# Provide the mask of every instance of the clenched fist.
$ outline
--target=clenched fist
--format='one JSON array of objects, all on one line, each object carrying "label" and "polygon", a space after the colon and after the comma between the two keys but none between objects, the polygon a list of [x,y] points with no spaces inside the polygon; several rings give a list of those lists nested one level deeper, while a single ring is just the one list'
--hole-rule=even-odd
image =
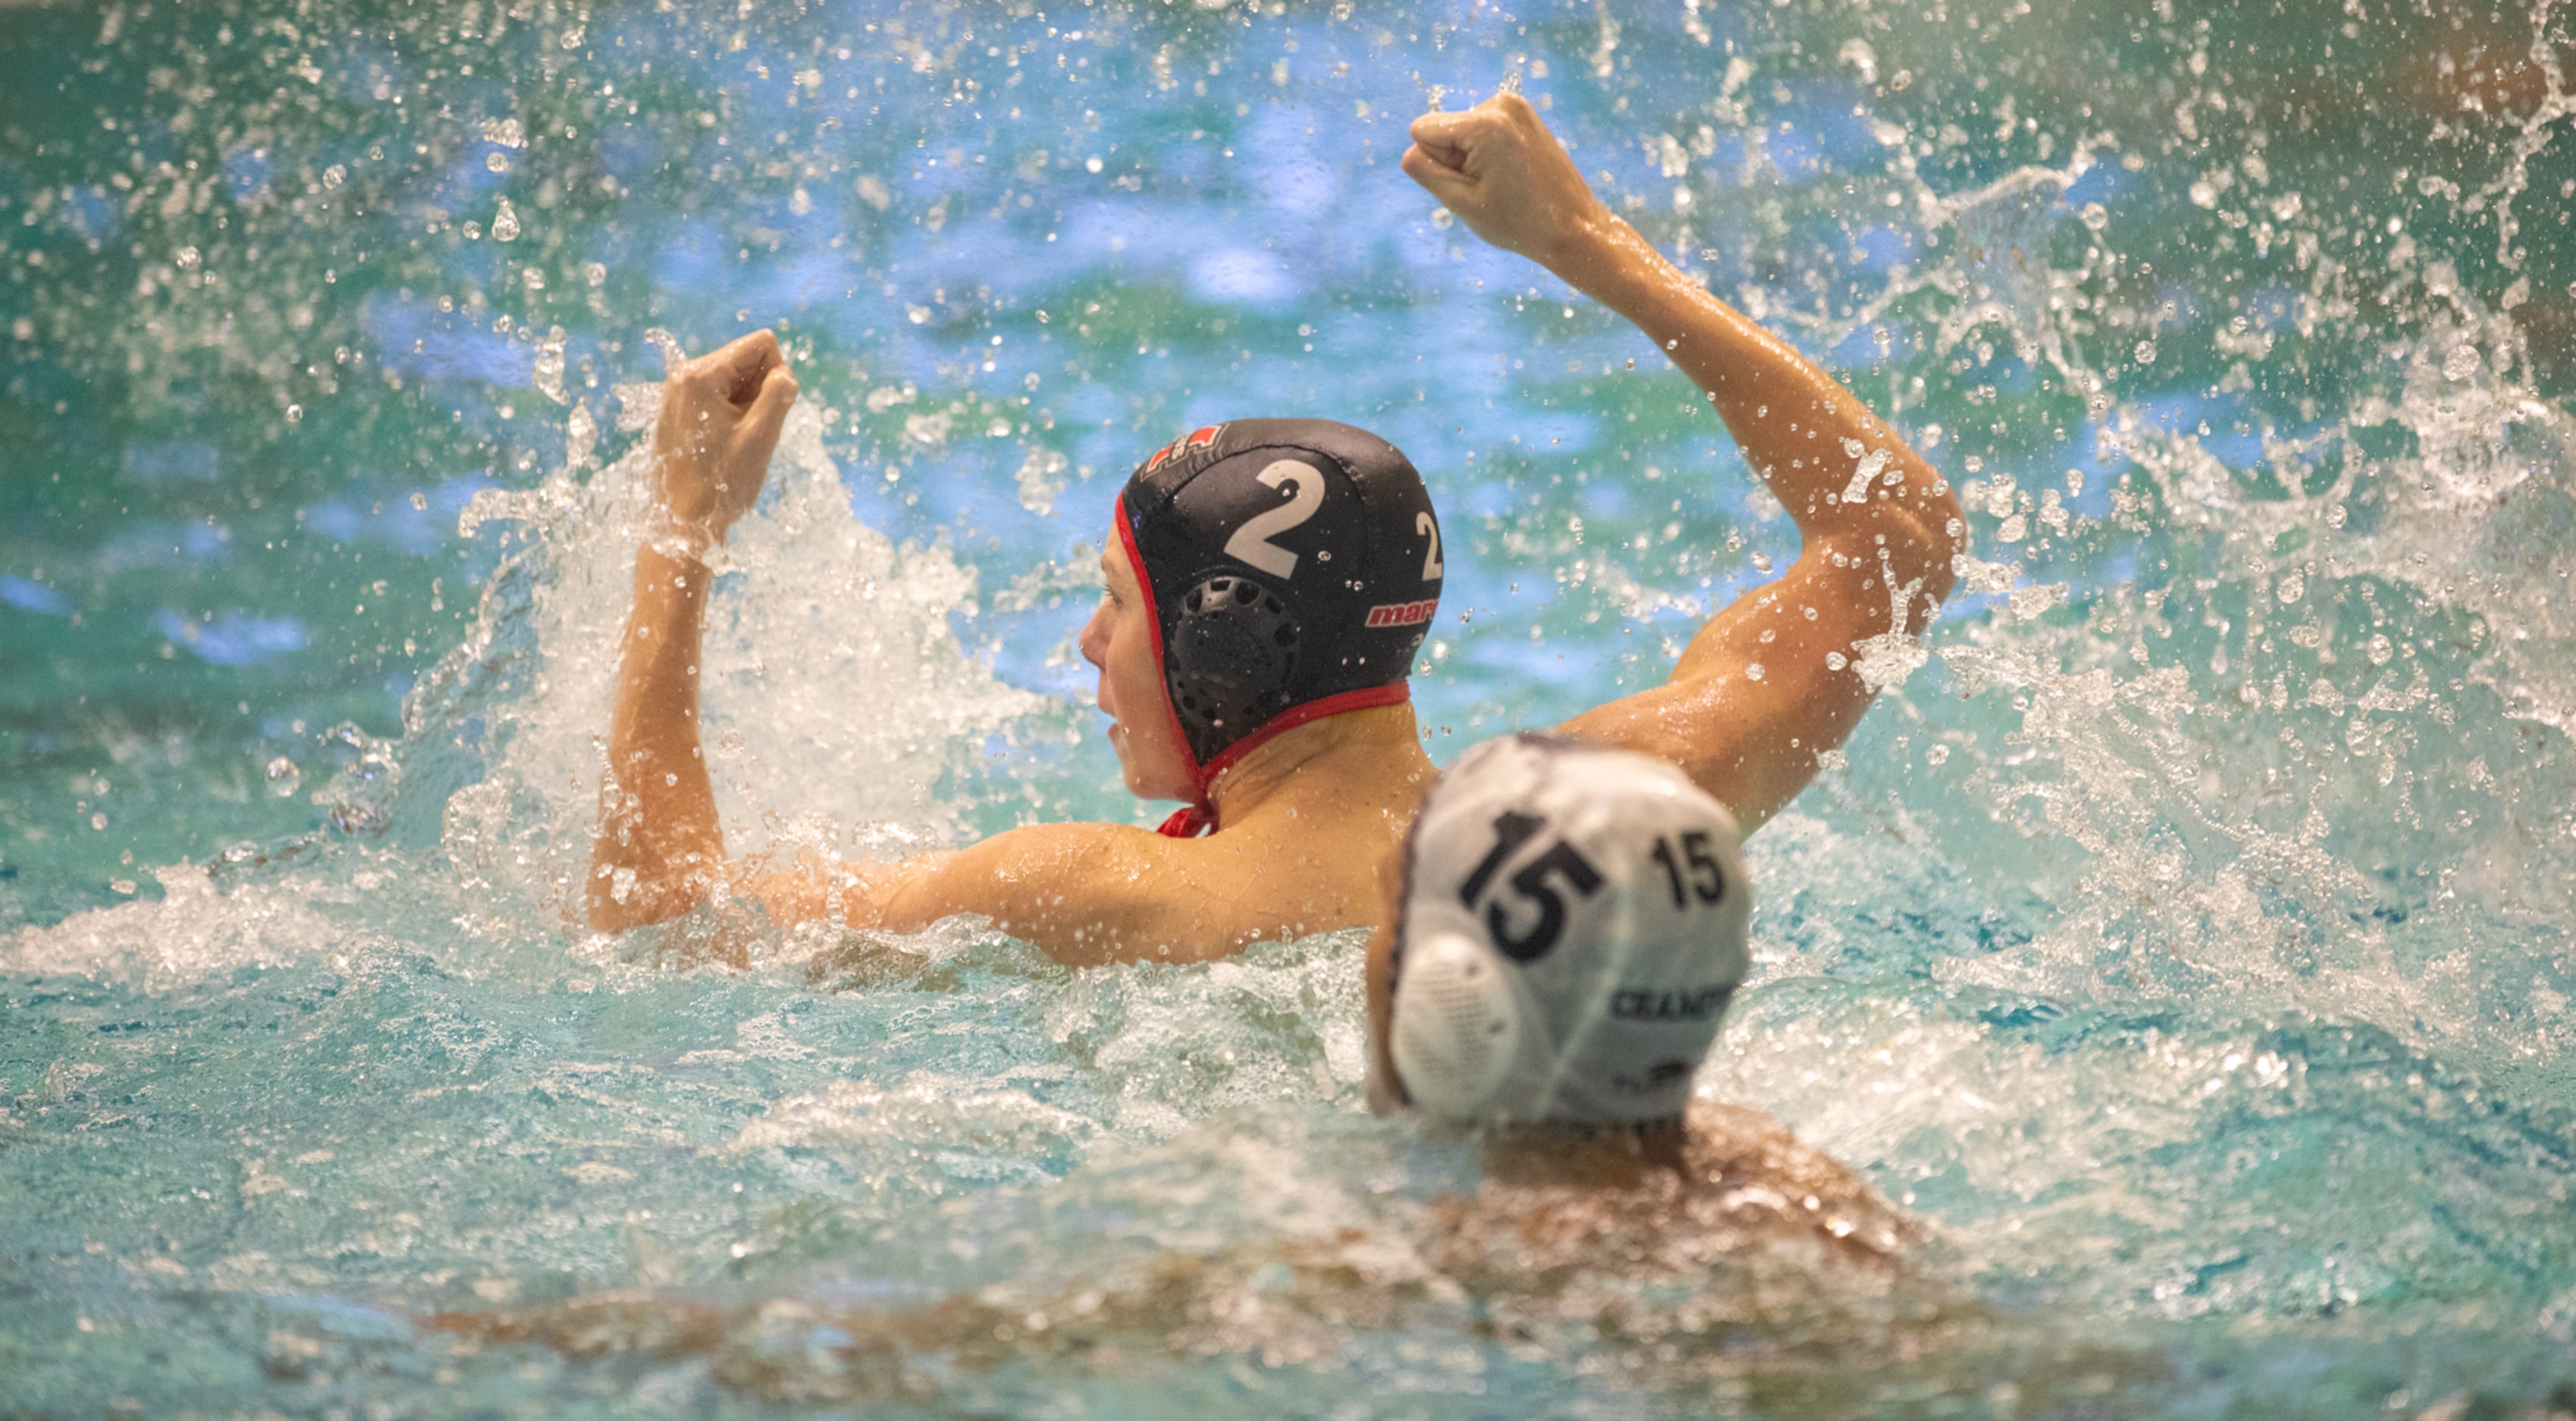
[{"label": "clenched fist", "polygon": [[763,329],[683,365],[666,380],[654,438],[654,477],[656,490],[676,533],[709,543],[721,542],[730,526],[751,507],[760,490],[787,413],[800,392],[773,333]]},{"label": "clenched fist", "polygon": [[1427,113],[1411,124],[1412,146],[1401,156],[1402,169],[1487,242],[1554,268],[1579,242],[1597,233],[1612,218],[1533,107],[1517,93],[1500,93],[1465,111]]}]

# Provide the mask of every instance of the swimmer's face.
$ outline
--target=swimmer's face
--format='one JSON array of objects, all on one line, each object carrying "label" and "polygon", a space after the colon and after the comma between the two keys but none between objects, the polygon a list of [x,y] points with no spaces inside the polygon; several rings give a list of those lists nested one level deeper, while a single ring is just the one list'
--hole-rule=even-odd
[{"label": "swimmer's face", "polygon": [[1402,1097],[1390,1051],[1395,933],[1402,883],[1403,848],[1400,842],[1382,855],[1378,868],[1379,907],[1364,957],[1364,979],[1368,1042],[1367,1101],[1372,1112],[1389,1115],[1402,1107]]},{"label": "swimmer's face", "polygon": [[1105,596],[1082,632],[1079,650],[1100,671],[1097,704],[1113,721],[1108,737],[1120,761],[1126,787],[1142,799],[1187,799],[1192,793],[1187,761],[1166,705],[1162,673],[1154,652],[1154,624],[1140,581],[1113,529],[1101,559]]}]

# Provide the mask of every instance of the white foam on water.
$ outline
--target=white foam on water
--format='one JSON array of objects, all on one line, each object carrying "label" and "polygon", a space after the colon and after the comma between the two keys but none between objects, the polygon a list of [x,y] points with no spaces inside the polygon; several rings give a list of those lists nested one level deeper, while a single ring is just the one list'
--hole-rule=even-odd
[{"label": "white foam on water", "polygon": [[204,866],[181,864],[154,871],[165,895],[158,901],[137,901],[81,912],[47,928],[25,927],[0,939],[0,970],[71,973],[124,981],[151,990],[166,990],[226,970],[308,960],[327,952],[345,959],[355,937],[378,941],[370,932],[353,933],[346,922],[330,917],[307,895],[264,891],[220,893]]},{"label": "white foam on water", "polygon": [[[739,856],[795,847],[839,855],[896,855],[951,844],[964,821],[939,790],[943,778],[968,767],[982,741],[1062,708],[999,681],[960,647],[950,619],[977,615],[976,575],[939,547],[901,547],[854,516],[836,464],[824,448],[822,414],[809,404],[792,411],[759,509],[736,526],[716,565],[702,660],[703,738],[730,851]],[[488,773],[448,801],[443,843],[470,877],[508,884],[523,899],[553,907],[575,899],[594,822],[617,644],[648,512],[649,448],[642,442],[584,483],[561,473],[533,491],[481,494],[461,522],[469,535],[494,518],[516,519],[533,545],[511,555],[531,566],[532,593],[505,574],[458,659],[480,657],[513,619],[526,618],[524,693],[484,709],[493,719]],[[649,429],[659,387],[622,386],[621,428]]]}]

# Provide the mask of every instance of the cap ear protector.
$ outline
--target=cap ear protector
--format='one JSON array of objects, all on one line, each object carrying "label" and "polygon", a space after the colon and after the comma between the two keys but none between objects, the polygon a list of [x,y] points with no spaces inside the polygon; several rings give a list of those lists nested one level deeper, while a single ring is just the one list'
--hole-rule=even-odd
[{"label": "cap ear protector", "polygon": [[1193,738],[1218,738],[1238,727],[1256,727],[1273,719],[1288,707],[1286,692],[1295,675],[1302,636],[1298,622],[1277,594],[1250,577],[1219,575],[1204,580],[1183,598],[1166,646],[1167,682],[1175,714]]},{"label": "cap ear protector", "polygon": [[1424,1110],[1446,1118],[1472,1118],[1482,1114],[1518,1059],[1527,1022],[1500,958],[1482,942],[1460,933],[1442,933],[1410,945],[1396,993],[1388,1048],[1406,1095]]}]

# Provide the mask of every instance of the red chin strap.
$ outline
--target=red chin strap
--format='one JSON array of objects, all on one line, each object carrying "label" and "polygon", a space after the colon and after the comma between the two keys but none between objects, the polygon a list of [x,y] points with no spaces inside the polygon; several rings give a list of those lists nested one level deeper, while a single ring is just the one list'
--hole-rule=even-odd
[{"label": "red chin strap", "polygon": [[1409,680],[1387,685],[1354,689],[1293,706],[1221,752],[1215,759],[1201,766],[1190,751],[1185,736],[1178,741],[1191,766],[1193,801],[1168,817],[1157,832],[1169,838],[1196,838],[1214,830],[1218,820],[1209,794],[1215,780],[1258,746],[1297,726],[1351,711],[1408,703],[1410,698]]}]

